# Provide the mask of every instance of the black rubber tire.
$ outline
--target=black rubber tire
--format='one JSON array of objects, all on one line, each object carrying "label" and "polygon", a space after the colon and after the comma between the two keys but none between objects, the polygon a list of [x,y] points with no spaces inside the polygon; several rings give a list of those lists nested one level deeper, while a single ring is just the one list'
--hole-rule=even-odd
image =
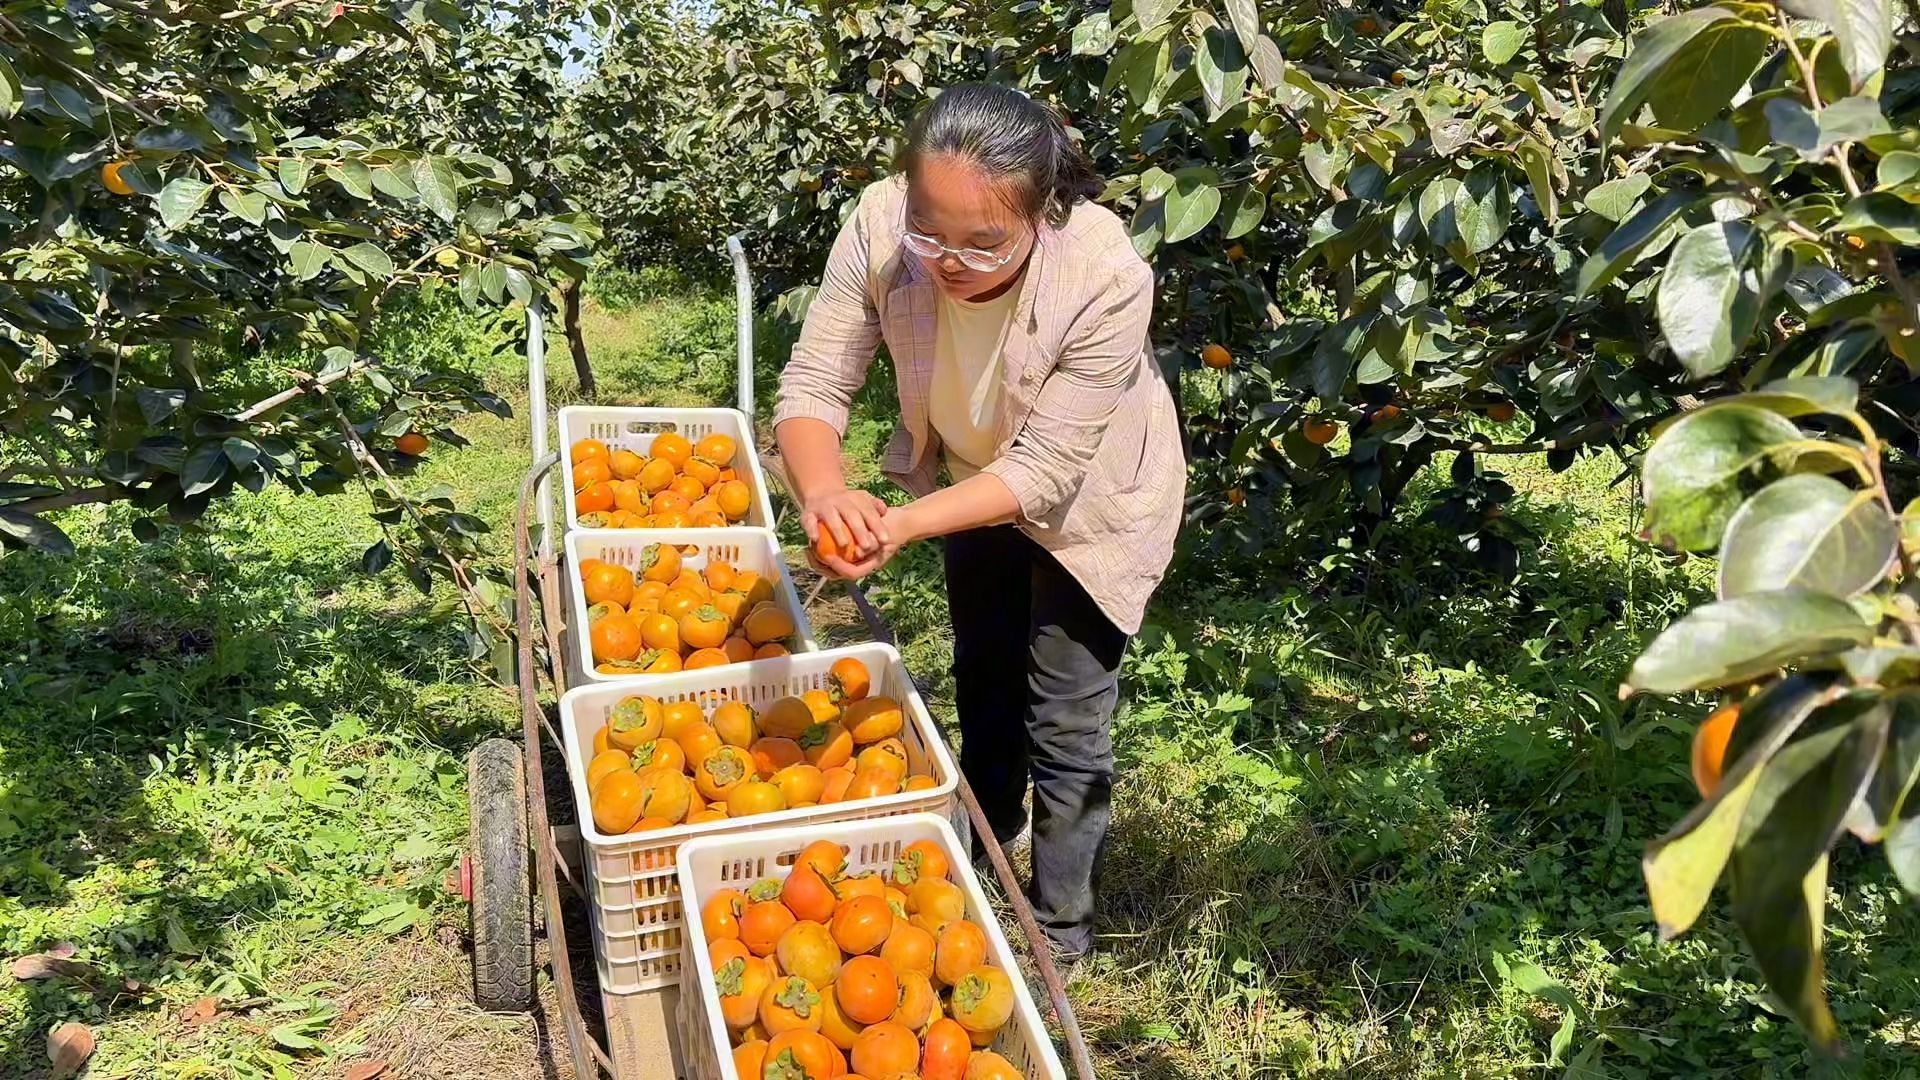
[{"label": "black rubber tire", "polygon": [[476,747],[468,759],[470,806],[468,848],[471,861],[474,1000],[481,1009],[494,1012],[528,1012],[532,1007],[534,966],[531,873],[526,786],[521,747],[516,742],[493,738]]}]

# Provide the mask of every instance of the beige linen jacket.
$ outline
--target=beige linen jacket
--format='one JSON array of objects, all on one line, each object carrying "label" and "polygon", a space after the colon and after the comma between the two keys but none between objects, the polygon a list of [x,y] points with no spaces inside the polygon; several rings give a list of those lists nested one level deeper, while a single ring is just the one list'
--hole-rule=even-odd
[{"label": "beige linen jacket", "polygon": [[[997,456],[984,470],[1001,478],[1020,501],[1019,528],[1054,555],[1120,630],[1137,633],[1149,596],[1166,571],[1183,514],[1185,463],[1173,400],[1154,366],[1148,334],[1153,292],[1152,272],[1134,251],[1121,220],[1104,207],[1081,202],[1061,227],[1041,226],[1006,339]],[[842,228],[780,384],[774,424],[801,416],[822,420],[844,435],[850,408],[883,339],[894,362],[902,418],[881,463],[887,475],[917,497],[936,489],[942,459],[939,436],[927,417],[936,339],[937,283],[899,241],[905,228],[905,180],[898,176],[872,185]]]}]

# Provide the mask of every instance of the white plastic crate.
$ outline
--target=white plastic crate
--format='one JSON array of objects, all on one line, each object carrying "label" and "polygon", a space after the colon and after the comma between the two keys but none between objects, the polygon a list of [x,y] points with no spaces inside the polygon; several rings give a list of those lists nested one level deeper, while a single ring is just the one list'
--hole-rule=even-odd
[{"label": "white plastic crate", "polygon": [[705,957],[705,935],[699,913],[706,899],[722,887],[744,888],[763,878],[785,879],[800,851],[808,844],[825,838],[848,848],[848,872],[885,871],[908,844],[929,839],[942,846],[952,866],[952,877],[966,892],[968,918],[982,927],[988,938],[990,961],[1008,974],[1016,995],[1014,1012],[992,1047],[1031,1080],[1065,1080],[1065,1073],[1002,928],[973,871],[967,844],[945,819],[929,814],[915,814],[859,823],[810,825],[691,840],[682,847],[678,872],[681,892],[689,897],[684,963],[697,972],[679,994],[681,1041],[690,1076],[702,1080],[759,1080],[740,1077],[733,1065],[728,1035],[720,1010],[715,978]]},{"label": "white plastic crate", "polygon": [[[590,635],[586,632],[588,605],[578,567],[584,559],[594,558],[633,569],[649,544],[668,543],[682,548],[683,566],[696,570],[703,569],[711,559],[726,561],[738,569],[751,570],[774,582],[774,598],[793,618],[795,626],[791,651],[798,653],[817,649],[802,603],[789,574],[778,541],[770,531],[758,528],[730,527],[665,530],[582,530],[569,534],[565,539],[567,581],[572,605],[569,633],[580,672],[588,681],[617,683],[626,686],[647,685],[668,675],[609,675],[598,672],[592,656]],[[695,554],[684,554],[687,546],[698,548]]]},{"label": "white plastic crate", "polygon": [[573,406],[561,409],[558,417],[567,527],[580,528],[571,495],[576,489],[570,448],[581,439],[598,438],[612,450],[625,449],[647,456],[657,434],[675,430],[692,442],[715,432],[734,438],[737,449],[732,466],[749,487],[753,497],[742,525],[770,529],[774,527],[768,484],[756,450],[752,425],[739,410],[720,408],[678,409],[647,407]]},{"label": "white plastic crate", "polygon": [[[679,984],[684,913],[675,871],[677,848],[690,837],[751,832],[819,822],[845,822],[927,811],[949,817],[965,835],[966,815],[957,795],[958,769],[897,651],[885,644],[867,643],[836,649],[573,689],[563,696],[559,708],[572,788],[586,855],[596,961],[603,990],[624,994]],[[833,664],[846,656],[862,661],[872,677],[871,693],[899,701],[905,719],[900,737],[908,750],[911,773],[932,775],[936,785],[929,789],[634,834],[607,835],[594,826],[583,763],[591,759],[593,739],[619,701],[638,692],[669,702],[694,699],[709,713],[722,700],[739,700],[760,711],[777,699],[824,687]]]}]

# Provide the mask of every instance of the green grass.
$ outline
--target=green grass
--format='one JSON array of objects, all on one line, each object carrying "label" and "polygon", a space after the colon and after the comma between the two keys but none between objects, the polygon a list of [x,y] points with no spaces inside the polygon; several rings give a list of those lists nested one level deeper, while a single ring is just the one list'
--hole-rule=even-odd
[{"label": "green grass", "polygon": [[[1376,553],[1324,546],[1287,564],[1186,553],[1177,563],[1129,660],[1116,739],[1122,770],[1099,924],[1103,952],[1072,989],[1105,1075],[1160,1080],[1296,1076],[1920,1076],[1911,1017],[1920,1006],[1920,924],[1876,854],[1843,842],[1832,873],[1830,989],[1855,1055],[1843,1065],[1821,1062],[1763,999],[1740,943],[1716,913],[1675,944],[1657,942],[1638,871],[1640,849],[1691,807],[1686,740],[1699,708],[1615,701],[1613,689],[1642,640],[1703,592],[1710,567],[1664,559],[1631,539],[1637,523],[1616,462],[1593,458],[1560,475],[1529,459],[1504,464],[1521,497],[1511,512],[1545,538],[1509,586],[1474,577],[1445,537],[1412,521],[1448,464],[1440,461]],[[69,514],[82,556],[0,558],[0,948],[9,958],[70,941],[93,976],[0,986],[0,1076],[32,1075],[49,1026],[77,1018],[100,1031],[92,1076],[333,1075],[349,1060],[385,1057],[396,1076],[534,1075],[535,1032],[527,1021],[481,1017],[465,1005],[464,914],[439,883],[465,832],[464,753],[482,738],[518,729],[512,699],[470,665],[451,596],[420,597],[394,569],[369,579],[356,566],[376,532],[358,495],[305,499],[274,490],[221,505],[205,530],[136,545],[113,509]],[[731,403],[731,300],[639,278],[614,282],[585,318],[604,401],[680,405]],[[870,588],[949,721],[951,652],[937,550],[908,550]],[[530,448],[524,420],[467,422],[470,450],[436,452],[409,483],[449,483],[464,505],[504,532]],[[390,347],[465,359],[524,414],[524,377],[496,329],[437,304],[397,314],[381,331]],[[852,476],[868,484],[891,423],[885,365],[877,365],[847,443]],[[203,993],[221,996],[223,1016],[192,1026],[179,1013]],[[563,347],[554,350],[555,404],[576,398]],[[762,416],[776,376],[769,346],[758,373]],[[1551,1058],[1572,1001],[1569,1047]],[[1579,1053],[1606,1072],[1567,1073]]]}]

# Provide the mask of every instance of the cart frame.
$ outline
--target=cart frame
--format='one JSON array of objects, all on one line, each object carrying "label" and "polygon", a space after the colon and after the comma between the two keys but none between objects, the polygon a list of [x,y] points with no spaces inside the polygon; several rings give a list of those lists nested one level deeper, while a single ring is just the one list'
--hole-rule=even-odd
[{"label": "cart frame", "polygon": [[[545,644],[544,674],[557,699],[567,688],[566,612],[560,556],[555,555],[552,479],[560,452],[550,449],[544,314],[538,301],[527,308],[527,344],[532,463],[522,482],[514,521],[517,651],[516,678],[522,719],[523,765],[536,898],[534,916],[544,924],[560,1024],[573,1069],[579,1080],[662,1080],[683,1075],[675,1029],[674,988],[629,995],[601,994],[607,1037],[604,1045],[589,1032],[577,993],[561,884],[583,895],[578,827],[555,827],[550,820],[544,761],[547,742],[564,762],[564,742],[539,698],[542,673],[535,640]],[[963,775],[957,789],[1002,891],[1002,899],[1013,912],[1029,946],[1029,958],[1041,980],[1077,1080],[1095,1080],[1095,1071],[1060,975],[1010,863]],[[754,417],[753,284],[741,232],[725,241],[735,276],[738,406],[750,420]],[[884,619],[855,582],[843,582],[874,640],[893,645],[896,641]],[[792,491],[778,457],[766,456],[767,474],[787,495]],[[539,639],[533,622],[537,603],[540,616]],[[541,527],[535,543],[533,525]]]}]

